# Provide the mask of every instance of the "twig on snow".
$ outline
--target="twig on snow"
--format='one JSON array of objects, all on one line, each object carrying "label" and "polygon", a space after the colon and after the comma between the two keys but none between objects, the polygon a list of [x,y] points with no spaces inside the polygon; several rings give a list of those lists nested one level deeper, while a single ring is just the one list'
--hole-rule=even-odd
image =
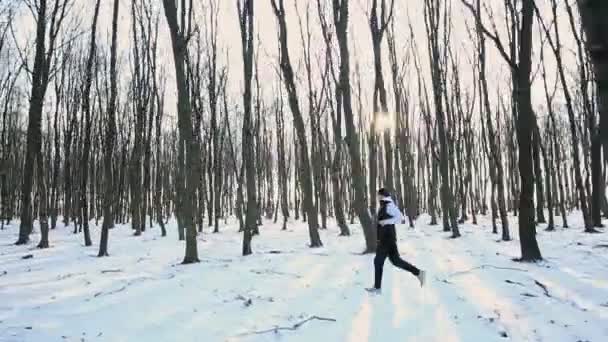
[{"label": "twig on snow", "polygon": [[0,273],[0,276],[3,276],[8,274],[8,272],[6,271],[2,271],[4,272]]},{"label": "twig on snow", "polygon": [[224,263],[232,263],[233,261],[233,259],[227,258],[217,258],[219,259],[211,258],[203,258],[199,261],[207,263],[211,262]]},{"label": "twig on snow", "polygon": [[547,286],[542,283],[536,280],[534,280],[536,285],[537,285],[543,289],[544,293],[547,297],[552,297],[549,292]]},{"label": "twig on snow", "polygon": [[55,279],[58,280],[63,280],[77,276],[83,275],[87,273],[83,272],[79,272],[81,273],[69,273],[64,275],[60,275]]},{"label": "twig on snow", "polygon": [[262,253],[267,254],[291,254],[295,253],[294,251],[290,251],[274,250],[269,250]]},{"label": "twig on snow", "polygon": [[269,269],[264,269],[262,270],[251,270],[249,271],[255,274],[261,275],[265,274],[280,275],[293,277],[298,279],[303,277],[297,274],[288,273],[284,272],[276,271]]},{"label": "twig on snow", "polygon": [[469,269],[470,270],[468,270],[456,272],[449,275],[448,277],[452,277],[466,274],[478,269],[492,268],[494,269],[507,270],[524,272],[528,272],[527,270],[518,268],[504,267],[500,267],[492,265],[486,264]]},{"label": "twig on snow", "polygon": [[453,284],[453,283],[446,279],[441,279],[437,277],[435,277],[435,280],[439,282],[442,282],[448,284]]},{"label": "twig on snow", "polygon": [[526,286],[523,283],[514,281],[508,279],[504,281],[506,282],[506,283],[515,285]]},{"label": "twig on snow", "polygon": [[271,333],[272,332],[277,333],[282,330],[290,331],[294,331],[306,323],[315,320],[323,321],[336,322],[336,319],[330,318],[320,317],[315,315],[297,323],[292,326],[286,327],[275,326],[274,328],[263,330],[243,333],[236,336],[258,335],[259,334]]},{"label": "twig on snow", "polygon": [[[121,292],[125,291],[128,287],[137,283],[149,280],[154,280],[154,278],[148,277],[141,277],[139,278],[135,278],[129,281],[124,285],[121,287],[117,289],[106,292],[103,292],[103,291],[95,293],[93,298],[96,298],[102,296],[106,296],[115,294]],[[87,301],[89,300],[91,299],[87,299]]]},{"label": "twig on snow", "polygon": [[105,293],[103,292],[99,292],[94,294],[94,298],[96,298],[102,296],[110,295],[118,293],[123,291],[126,290],[126,289],[128,285],[125,285],[118,289],[110,291]]},{"label": "twig on snow", "polygon": [[528,297],[534,298],[539,297],[535,295],[530,293],[524,292],[526,293],[522,293],[521,295],[527,297]]},{"label": "twig on snow", "polygon": [[102,274],[109,273],[119,273],[124,271],[120,269],[109,269],[107,270],[102,270],[101,272]]},{"label": "twig on snow", "polygon": [[252,305],[252,299],[243,297],[244,296],[238,295],[236,299],[238,300],[242,300],[245,307],[248,307]]},{"label": "twig on snow", "polygon": [[[244,307],[248,307],[252,305],[253,303],[252,298],[247,298],[241,295],[239,295],[234,299],[243,301],[243,303]],[[272,303],[275,301],[273,297],[269,297],[255,296],[254,298],[258,300],[265,301]],[[225,303],[228,301],[224,301]]]}]

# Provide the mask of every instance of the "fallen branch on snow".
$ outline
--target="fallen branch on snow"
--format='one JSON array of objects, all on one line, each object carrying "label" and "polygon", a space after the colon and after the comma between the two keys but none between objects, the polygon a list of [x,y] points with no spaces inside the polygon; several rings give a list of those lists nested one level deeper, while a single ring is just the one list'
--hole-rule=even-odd
[{"label": "fallen branch on snow", "polygon": [[470,270],[468,270],[456,272],[449,275],[448,276],[448,277],[452,277],[466,274],[478,269],[492,268],[494,269],[507,270],[524,272],[528,272],[528,270],[516,268],[506,267],[500,267],[492,265],[486,264],[469,269]]},{"label": "fallen branch on snow", "polygon": [[245,307],[248,307],[252,305],[252,299],[243,297],[244,296],[240,295],[235,298],[238,300],[242,300]]},{"label": "fallen branch on snow", "polygon": [[[588,312],[589,310],[588,308],[584,307],[580,304],[573,300],[566,298],[560,298],[560,296],[554,296],[550,294],[546,285],[536,280],[534,280],[535,284],[543,289],[544,294],[548,297],[560,302],[564,304],[568,304],[577,309],[582,311],[583,312]],[[608,306],[608,305],[600,304],[603,306]]]},{"label": "fallen branch on snow", "polygon": [[441,279],[437,277],[435,277],[435,280],[439,282],[442,282],[448,284],[454,284],[446,279]]},{"label": "fallen branch on snow", "polygon": [[107,292],[98,292],[94,294],[94,298],[100,297],[101,296],[112,295],[123,291],[126,290],[126,289],[128,285],[125,285],[118,289]]},{"label": "fallen branch on snow", "polygon": [[270,329],[258,331],[248,332],[237,335],[238,336],[256,335],[261,334],[270,333],[272,332],[277,333],[282,330],[290,331],[294,331],[306,323],[315,320],[334,322],[336,322],[336,319],[316,316],[312,316],[291,326],[289,327],[282,327],[276,326]]},{"label": "fallen branch on snow", "polygon": [[273,250],[269,250],[262,253],[267,254],[294,254],[295,252],[296,251],[291,251]]},{"label": "fallen branch on snow", "polygon": [[251,270],[249,271],[255,274],[261,275],[265,274],[270,275],[268,274],[276,275],[280,275],[293,277],[299,279],[303,277],[297,274],[293,274],[284,272],[276,271],[269,269],[264,269],[262,270]]},{"label": "fallen branch on snow", "polygon": [[527,293],[523,293],[520,295],[527,297],[535,298],[539,296],[525,292]]},{"label": "fallen branch on snow", "polygon": [[547,297],[552,297],[549,293],[548,288],[542,283],[536,280],[534,280],[536,285],[537,285],[543,289],[544,293]]},{"label": "fallen branch on snow", "polygon": [[505,280],[506,283],[515,285],[526,286],[523,283],[509,280],[508,278],[507,280]]},{"label": "fallen branch on snow", "polygon": [[69,273],[64,275],[60,275],[55,279],[58,280],[63,280],[77,276],[83,275],[87,274],[85,272],[81,272],[79,273]]},{"label": "fallen branch on snow", "polygon": [[[112,295],[125,291],[128,287],[137,283],[149,280],[155,280],[155,278],[147,277],[141,277],[139,278],[135,278],[127,282],[121,287],[107,292],[103,292],[103,291],[95,293],[93,298],[99,298],[97,297]],[[88,302],[91,299],[87,299]]]},{"label": "fallen branch on snow", "polygon": [[214,262],[221,263],[232,263],[233,261],[233,259],[221,258],[217,259],[213,258],[203,258],[199,261],[206,263]]},{"label": "fallen branch on snow", "polygon": [[[248,307],[252,305],[253,304],[252,299],[253,298],[247,298],[241,295],[239,295],[234,299],[243,301],[243,305],[246,307]],[[265,301],[272,303],[275,301],[273,297],[269,297],[255,296],[254,298],[258,300]],[[224,301],[225,303],[228,301]]]},{"label": "fallen branch on snow", "polygon": [[120,269],[110,269],[108,270],[102,270],[101,272],[102,274],[109,273],[119,273],[124,271]]}]

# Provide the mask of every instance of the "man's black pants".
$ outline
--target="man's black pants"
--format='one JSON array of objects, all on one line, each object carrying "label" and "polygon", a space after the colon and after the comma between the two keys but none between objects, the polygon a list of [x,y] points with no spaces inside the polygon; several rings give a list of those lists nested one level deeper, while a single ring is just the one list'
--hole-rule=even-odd
[{"label": "man's black pants", "polygon": [[374,287],[380,290],[381,285],[383,270],[383,266],[386,259],[388,257],[392,264],[397,267],[407,271],[411,273],[416,276],[420,275],[420,270],[402,259],[399,254],[396,241],[380,241],[377,247],[376,255],[374,260],[375,272],[375,282]]}]

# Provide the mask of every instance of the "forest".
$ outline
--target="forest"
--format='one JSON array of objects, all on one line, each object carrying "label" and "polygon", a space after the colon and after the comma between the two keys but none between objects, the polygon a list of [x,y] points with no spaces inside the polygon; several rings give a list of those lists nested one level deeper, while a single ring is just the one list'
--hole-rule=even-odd
[{"label": "forest", "polygon": [[[588,245],[600,266],[606,267],[606,241],[603,220],[608,218],[607,182],[608,139],[608,3],[601,0],[304,0],[0,0],[0,226],[2,249],[37,260],[39,253],[65,253],[65,241],[78,241],[69,247],[93,254],[101,259],[127,254],[148,239],[163,239],[182,255],[178,264],[204,264],[214,255],[208,247],[214,239],[238,238],[225,255],[254,257],[268,253],[285,254],[284,243],[304,244],[313,255],[333,252],[327,245],[348,244],[352,251],[341,258],[363,257],[377,251],[377,189],[388,188],[405,219],[398,233],[420,234],[412,250],[432,239],[446,248],[461,248],[468,235],[486,231],[493,235],[469,250],[485,249],[506,267],[516,269],[550,262],[561,251],[554,242]],[[537,285],[548,297],[552,286],[536,279]],[[600,316],[604,324],[608,313],[603,303]],[[498,253],[507,246],[518,253]],[[436,281],[448,284],[452,280],[440,276]]]}]

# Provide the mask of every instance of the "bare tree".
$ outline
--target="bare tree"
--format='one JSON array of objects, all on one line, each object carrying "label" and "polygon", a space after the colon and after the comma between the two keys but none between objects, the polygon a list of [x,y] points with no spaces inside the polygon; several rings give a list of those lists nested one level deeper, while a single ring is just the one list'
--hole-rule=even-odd
[{"label": "bare tree", "polygon": [[[425,0],[425,21],[427,33],[429,37],[428,42],[428,47],[430,60],[436,121],[440,152],[441,190],[441,201],[443,213],[444,230],[452,229],[452,237],[456,238],[460,236],[456,215],[456,211],[454,203],[449,168],[449,151],[443,99],[446,86],[444,81],[446,72],[443,65],[447,62],[444,57],[447,53],[446,51],[449,40],[449,32],[451,23],[446,19],[449,15],[447,8],[448,4],[441,1]],[[440,28],[443,28],[443,34],[441,34]]]},{"label": "bare tree", "polygon": [[[604,152],[604,160],[608,154],[608,24],[606,20],[608,12],[605,2],[598,0],[577,0],[581,18],[582,27],[587,38],[585,42],[589,56],[593,65],[593,73],[595,78],[598,109],[600,117],[599,126],[599,132],[592,132],[595,139],[592,143],[597,139],[601,140]],[[596,183],[599,179],[601,172],[601,165],[597,164],[596,168],[592,168],[594,183],[593,202],[596,206],[602,193],[596,189]],[[600,154],[599,146],[592,151],[592,159],[597,160]],[[593,212],[596,226],[599,224],[596,212],[600,213],[597,207]],[[573,22],[569,4],[566,5],[571,19],[571,24]],[[590,125],[590,130],[595,128]]]},{"label": "bare tree", "polygon": [[84,234],[85,246],[92,246],[89,225],[89,203],[87,197],[87,189],[88,183],[91,142],[92,119],[91,116],[91,89],[94,76],[94,65],[96,58],[96,52],[97,48],[96,39],[97,25],[99,13],[100,0],[97,0],[95,7],[91,32],[91,37],[85,72],[84,88],[82,98],[82,108],[85,120],[84,144],[82,154],[81,165],[82,169],[81,174],[81,187],[80,192],[81,214]]},{"label": "bare tree", "polygon": [[350,154],[352,179],[354,190],[354,209],[363,228],[366,245],[365,253],[370,253],[374,252],[376,248],[376,232],[372,226],[372,222],[367,204],[366,193],[366,183],[362,168],[359,135],[355,126],[352,104],[350,74],[350,57],[348,35],[349,0],[333,0],[333,6],[334,22],[340,53],[339,85],[346,127],[346,139]]},{"label": "bare tree", "polygon": [[1,149],[0,158],[1,162],[0,171],[0,203],[1,207],[0,218],[0,229],[4,229],[5,223],[9,223],[12,217],[11,210],[14,204],[10,197],[15,187],[15,180],[14,176],[16,167],[12,160],[17,153],[17,149],[11,141],[15,141],[10,137],[15,135],[16,129],[15,124],[16,122],[13,108],[17,102],[19,95],[17,84],[24,69],[24,65],[11,53],[12,47],[8,39],[8,32],[11,28],[13,24],[14,16],[12,9],[9,5],[0,3],[0,17],[2,21],[0,24],[0,62],[4,66],[4,70],[0,74],[0,101],[2,129],[0,139]]},{"label": "bare tree", "polygon": [[108,245],[109,231],[114,223],[114,214],[112,211],[112,206],[114,199],[114,186],[112,170],[113,160],[113,153],[116,136],[116,124],[117,86],[117,42],[118,26],[119,0],[114,0],[112,15],[111,53],[110,58],[110,96],[108,100],[104,150],[104,180],[103,219],[100,245],[98,257],[108,256]]},{"label": "bare tree", "polygon": [[242,255],[249,255],[252,253],[251,246],[251,241],[254,230],[257,226],[257,215],[256,184],[254,146],[254,128],[252,122],[252,89],[251,84],[253,73],[253,61],[254,49],[253,45],[254,33],[254,0],[237,0],[237,5],[241,35],[242,51],[244,66],[244,92],[243,96],[244,106],[242,144],[243,162],[247,187],[247,200],[245,224],[243,231],[243,238]]},{"label": "bare tree", "polygon": [[[497,137],[492,120],[487,77],[487,62],[486,42],[480,20],[476,20],[476,30],[478,42],[478,62],[480,89],[480,94],[482,101],[480,108],[485,118],[485,126],[487,130],[487,140],[489,143],[489,150],[488,159],[490,172],[495,172],[495,177],[493,181],[496,187],[498,207],[502,226],[502,239],[505,241],[510,240],[507,213],[507,209],[505,203],[504,176],[501,146],[497,144],[496,137]],[[476,0],[476,10],[478,14],[481,9],[481,0]]]},{"label": "bare tree", "polygon": [[287,230],[287,222],[290,215],[289,211],[288,178],[288,173],[286,157],[285,138],[284,107],[280,81],[278,85],[279,90],[279,94],[275,112],[277,143],[278,175],[279,191],[281,212],[283,217],[283,230]]},{"label": "bare tree", "polygon": [[164,214],[163,205],[166,197],[169,197],[164,181],[167,177],[167,168],[164,162],[166,158],[163,154],[162,146],[166,144],[162,132],[162,124],[164,116],[165,90],[166,79],[164,77],[161,81],[161,85],[156,96],[158,109],[157,108],[156,129],[156,165],[155,196],[154,198],[156,210],[156,219],[161,228],[161,233],[163,237],[167,235],[164,219]]},{"label": "bare tree", "polygon": [[288,97],[289,106],[293,115],[295,128],[298,140],[298,146],[300,150],[300,158],[299,181],[304,193],[304,203],[309,229],[310,247],[321,247],[322,245],[318,230],[318,218],[317,209],[314,203],[312,178],[304,120],[301,112],[294,78],[294,74],[289,55],[286,16],[283,0],[278,0],[278,5],[275,0],[270,0],[279,26],[280,56],[280,66],[283,74],[283,78]]},{"label": "bare tree", "polygon": [[147,140],[150,135],[151,124],[153,117],[147,118],[148,114],[153,111],[154,106],[153,99],[154,92],[152,88],[154,83],[153,74],[155,59],[155,45],[153,41],[153,31],[150,5],[143,1],[134,0],[131,4],[132,18],[132,59],[133,76],[131,82],[131,92],[133,97],[132,110],[134,116],[133,147],[131,154],[129,169],[129,185],[131,196],[130,210],[132,227],[138,237],[145,229],[146,223],[147,197],[147,186],[150,182],[148,169],[150,150],[150,144],[147,144]]},{"label": "bare tree", "polygon": [[575,112],[571,92],[567,84],[565,71],[561,51],[562,48],[561,39],[558,27],[557,4],[555,0],[552,0],[552,11],[555,30],[553,36],[540,17],[539,20],[544,31],[548,42],[554,54],[556,60],[559,79],[566,103],[566,107],[570,124],[571,142],[572,149],[571,150],[575,180],[580,206],[583,216],[586,232],[596,232],[593,226],[589,212],[586,192],[583,184],[583,180],[581,172],[581,164],[579,154],[579,135],[576,124]]},{"label": "bare tree", "polygon": [[472,5],[465,0],[461,1],[473,14],[485,36],[493,41],[500,54],[507,63],[513,72],[513,87],[515,95],[514,100],[517,105],[517,115],[515,119],[517,130],[517,136],[519,148],[519,168],[521,189],[519,199],[519,230],[522,261],[536,261],[542,259],[536,236],[536,224],[534,220],[534,177],[532,151],[532,136],[536,120],[531,101],[532,45],[533,45],[532,32],[534,17],[535,0],[523,0],[520,20],[514,20],[512,29],[517,32],[519,44],[517,54],[512,47],[510,55],[505,49],[495,29],[493,33],[484,26],[481,19],[481,13]]},{"label": "bare tree", "polygon": [[334,154],[331,163],[331,175],[333,206],[335,218],[340,229],[340,235],[345,236],[350,236],[350,230],[347,224],[344,211],[346,198],[343,194],[344,181],[342,175],[342,160],[346,160],[343,150],[342,125],[342,100],[341,87],[338,74],[335,66],[335,62],[333,41],[334,35],[330,26],[331,21],[327,21],[326,14],[327,9],[325,5],[321,5],[321,0],[317,0],[317,8],[322,32],[326,47],[326,67],[331,70],[331,75],[335,84],[332,98],[331,86],[326,88],[328,94],[327,98],[331,103],[332,99],[336,102],[330,104],[331,121],[333,130],[334,146]]},{"label": "bare tree", "polygon": [[214,213],[209,217],[210,223],[213,219],[215,233],[219,232],[219,221],[221,214],[222,168],[222,157],[220,151],[220,130],[218,127],[218,103],[220,92],[226,82],[225,73],[219,70],[218,65],[219,3],[215,0],[209,1],[209,21],[208,30],[206,38],[207,47],[207,68],[208,82],[207,89],[209,98],[210,122],[210,131],[212,142],[211,146],[212,152],[212,159],[209,164],[212,171],[209,175],[210,192],[209,205]]},{"label": "bare tree", "polygon": [[305,9],[305,23],[303,22],[301,13],[297,5],[294,5],[298,19],[300,35],[302,46],[303,63],[306,71],[307,101],[309,115],[311,135],[311,146],[310,159],[316,161],[311,165],[312,171],[312,176],[314,183],[314,202],[317,209],[321,216],[321,229],[327,229],[327,198],[326,183],[325,147],[327,145],[322,142],[323,138],[322,125],[322,117],[325,113],[325,99],[329,68],[327,67],[323,68],[319,67],[320,71],[321,82],[320,89],[313,84],[313,55],[312,51],[313,43],[313,39],[310,16],[310,3],[307,3]]},{"label": "bare tree", "polygon": [[[379,144],[377,142],[379,131],[384,133],[386,172],[385,178],[386,182],[385,187],[394,192],[393,166],[391,133],[388,126],[392,124],[389,119],[387,93],[384,80],[382,60],[382,43],[384,35],[388,27],[392,20],[394,11],[394,0],[391,0],[388,9],[386,0],[382,0],[378,5],[378,0],[373,0],[371,6],[369,17],[369,25],[371,34],[374,57],[374,74],[375,76],[373,98],[373,111],[369,136],[369,150],[370,208],[372,212],[375,212],[376,203],[377,179],[378,167],[379,161],[377,157]],[[378,8],[380,4],[380,11]]]},{"label": "bare tree", "polygon": [[170,31],[178,96],[177,103],[179,134],[179,148],[184,150],[185,157],[183,159],[184,163],[178,165],[185,176],[185,186],[182,194],[177,194],[184,197],[181,207],[181,216],[186,232],[186,249],[183,264],[187,264],[199,262],[197,247],[197,234],[194,219],[194,210],[195,192],[198,187],[199,177],[196,166],[198,162],[199,154],[198,147],[195,141],[193,129],[191,103],[188,90],[185,70],[188,51],[188,43],[192,36],[193,30],[192,24],[193,16],[192,1],[181,0],[181,15],[178,22],[178,7],[175,0],[163,0],[165,14]]},{"label": "bare tree", "polygon": [[605,20],[608,15],[608,9],[603,1],[599,0],[577,0],[578,5],[581,17],[582,26],[587,37],[586,42],[587,49],[593,64],[593,68],[597,90],[598,104],[600,116],[600,130],[605,154],[608,149],[608,22]]},{"label": "bare tree", "polygon": [[[36,13],[36,33],[34,63],[31,73],[31,92],[29,104],[27,138],[27,144],[21,192],[21,219],[19,237],[16,245],[27,244],[33,227],[31,195],[33,184],[33,175],[36,158],[42,158],[41,147],[42,142],[41,123],[44,101],[51,75],[53,61],[57,47],[56,44],[59,34],[72,2],[68,0],[55,0],[53,6],[48,6],[47,0],[37,0],[31,7],[32,13]],[[40,181],[43,182],[42,167],[38,166]]]}]

